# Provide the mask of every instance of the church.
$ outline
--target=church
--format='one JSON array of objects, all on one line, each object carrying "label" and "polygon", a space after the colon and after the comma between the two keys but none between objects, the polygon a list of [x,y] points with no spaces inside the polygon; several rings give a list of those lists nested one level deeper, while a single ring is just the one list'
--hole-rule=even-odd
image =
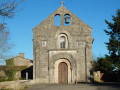
[{"label": "church", "polygon": [[33,29],[33,79],[38,81],[41,83],[46,83],[55,84],[53,83],[62,84],[73,84],[77,82],[90,82],[91,77],[92,77],[91,73],[92,63],[92,45],[93,41],[92,34],[92,28],[80,19],[66,8],[63,6],[64,2],[61,2],[61,6],[54,12],[43,21],[37,26],[34,28]]}]

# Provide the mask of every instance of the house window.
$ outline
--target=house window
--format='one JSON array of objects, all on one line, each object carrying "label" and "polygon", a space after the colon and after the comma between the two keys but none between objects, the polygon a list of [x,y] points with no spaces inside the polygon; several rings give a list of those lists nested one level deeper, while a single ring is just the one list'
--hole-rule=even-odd
[{"label": "house window", "polygon": [[66,38],[63,36],[61,36],[60,39],[60,48],[67,48],[65,47],[66,45]]}]

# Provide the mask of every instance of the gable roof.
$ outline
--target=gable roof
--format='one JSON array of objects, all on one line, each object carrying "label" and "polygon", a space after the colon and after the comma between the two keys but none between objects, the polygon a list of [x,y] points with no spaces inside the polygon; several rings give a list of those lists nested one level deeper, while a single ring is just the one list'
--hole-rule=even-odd
[{"label": "gable roof", "polygon": [[85,27],[91,28],[91,27],[80,19],[70,11],[66,8],[64,6],[60,6],[58,9],[49,16],[39,24],[39,25],[34,28],[33,29],[33,30],[37,28],[39,28],[39,26],[43,25],[41,26],[45,25],[49,26],[50,25],[51,26],[52,25],[53,27],[54,23],[54,19],[55,15],[59,14],[61,16],[67,14],[69,14],[71,17],[72,22],[71,20],[71,26],[74,25],[83,26],[87,26]]},{"label": "gable roof", "polygon": [[18,57],[26,60],[31,60],[29,61],[33,62],[33,60],[25,58],[18,56],[5,60],[6,61],[13,59]]}]

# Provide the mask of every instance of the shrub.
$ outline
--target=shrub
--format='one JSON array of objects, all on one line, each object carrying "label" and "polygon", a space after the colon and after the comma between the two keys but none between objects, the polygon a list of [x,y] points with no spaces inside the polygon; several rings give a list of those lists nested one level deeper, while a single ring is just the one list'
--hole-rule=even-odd
[{"label": "shrub", "polygon": [[11,69],[13,70],[5,70],[5,73],[8,78],[8,81],[16,80],[15,77],[17,70]]}]

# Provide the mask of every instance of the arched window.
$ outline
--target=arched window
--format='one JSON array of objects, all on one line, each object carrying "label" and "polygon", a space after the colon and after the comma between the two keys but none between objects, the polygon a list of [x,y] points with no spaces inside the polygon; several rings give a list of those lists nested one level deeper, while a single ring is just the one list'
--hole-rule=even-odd
[{"label": "arched window", "polygon": [[61,36],[60,39],[60,48],[66,48],[66,38],[63,36]]},{"label": "arched window", "polygon": [[56,14],[54,20],[54,25],[56,26],[60,26],[61,22],[60,18],[61,20],[61,18],[59,14]]},{"label": "arched window", "polygon": [[57,36],[58,38],[56,44],[57,42],[57,48],[60,49],[68,49],[68,38],[67,34],[63,33],[61,33]]}]

